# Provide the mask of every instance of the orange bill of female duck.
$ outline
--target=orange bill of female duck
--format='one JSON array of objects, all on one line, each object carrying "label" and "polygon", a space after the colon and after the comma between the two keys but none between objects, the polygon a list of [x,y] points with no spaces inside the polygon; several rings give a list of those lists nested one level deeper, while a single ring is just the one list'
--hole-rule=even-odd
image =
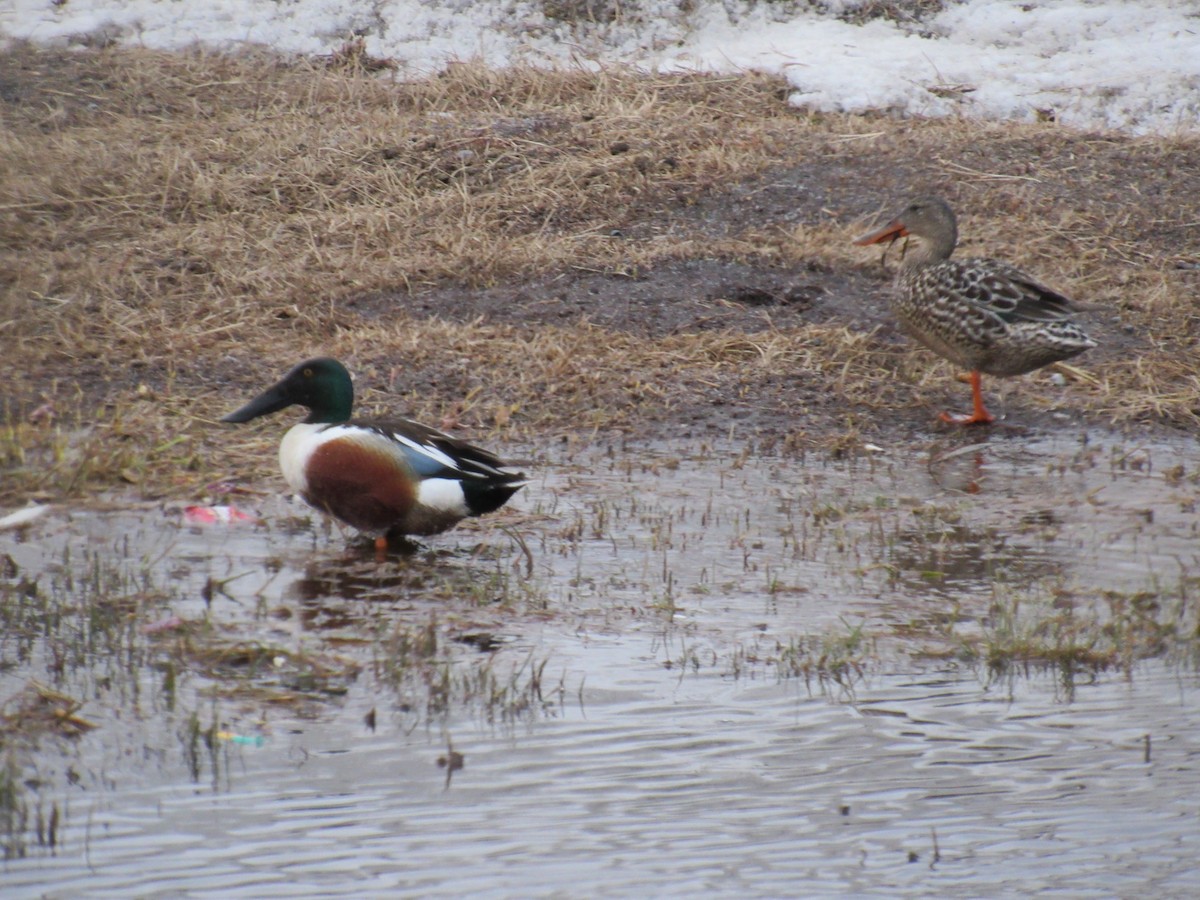
[{"label": "orange bill of female duck", "polygon": [[375,537],[377,552],[384,554],[389,536],[430,535],[445,531],[464,518],[494,512],[528,482],[491,453],[426,426],[404,419],[388,421],[352,420],[353,384],[346,367],[333,358],[314,358],[296,365],[284,378],[239,409],[223,417],[224,422],[241,423],[297,405],[307,408],[310,414],[286,433],[280,445],[279,462],[285,480],[309,505]]},{"label": "orange bill of female duck", "polygon": [[1005,377],[1020,375],[1079,354],[1097,345],[1071,318],[1079,309],[1071,300],[1009,264],[987,258],[949,259],[957,243],[957,223],[953,212],[942,198],[928,197],[913,200],[887,224],[854,240],[855,245],[867,245],[907,238],[896,282],[893,307],[904,331],[937,354],[969,371],[974,411],[968,415],[940,414],[943,421],[964,425],[989,424],[995,420],[982,403],[981,374]]}]

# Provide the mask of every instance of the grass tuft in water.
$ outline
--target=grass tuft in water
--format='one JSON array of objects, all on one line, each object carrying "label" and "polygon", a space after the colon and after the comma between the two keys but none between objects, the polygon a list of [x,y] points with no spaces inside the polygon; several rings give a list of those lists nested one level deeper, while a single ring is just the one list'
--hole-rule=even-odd
[{"label": "grass tuft in water", "polygon": [[395,691],[400,710],[416,717],[418,725],[442,721],[459,709],[473,711],[489,724],[510,723],[550,713],[562,702],[565,689],[562,679],[555,685],[547,685],[545,672],[548,660],[531,653],[514,663],[507,654],[472,652],[463,648],[480,645],[474,639],[466,641],[451,639],[451,629],[432,615],[423,623],[396,622],[376,643],[374,667],[377,677]]},{"label": "grass tuft in water", "polygon": [[6,753],[0,766],[0,844],[5,860],[24,857],[27,852],[26,837],[29,833],[30,812],[24,786],[21,768],[12,753]]},{"label": "grass tuft in water", "polygon": [[844,693],[851,693],[854,687],[865,675],[875,652],[874,639],[865,633],[864,622],[853,626],[844,622],[846,631],[842,633],[811,636],[791,637],[786,644],[779,644],[776,661],[776,672],[781,679],[802,678],[808,690],[812,691],[814,685],[824,693],[834,687]]},{"label": "grass tuft in water", "polygon": [[983,667],[990,682],[1039,672],[1053,672],[1069,700],[1081,681],[1095,678],[1104,671],[1118,671],[1132,679],[1137,662],[1160,657],[1193,666],[1200,662],[1200,635],[1196,607],[1186,589],[1164,592],[1149,590],[1130,593],[1107,591],[1091,602],[1061,590],[1041,596],[1000,597],[994,602],[979,637],[963,643],[962,657]]}]

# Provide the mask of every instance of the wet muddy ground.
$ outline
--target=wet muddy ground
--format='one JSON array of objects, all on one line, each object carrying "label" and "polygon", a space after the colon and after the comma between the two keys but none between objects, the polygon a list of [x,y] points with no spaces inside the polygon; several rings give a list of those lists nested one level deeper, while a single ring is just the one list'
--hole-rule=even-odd
[{"label": "wet muddy ground", "polygon": [[998,429],[920,448],[871,446],[856,454],[777,455],[740,442],[562,445],[536,458],[536,479],[504,513],[375,563],[359,544],[292,501],[269,493],[229,495],[255,521],[197,524],[182,506],[111,501],[105,508],[52,509],[22,528],[0,533],[4,713],[46,718],[43,730],[29,729],[5,783],[5,896],[271,896],[337,892],[461,896],[597,895],[989,894],[1052,891],[1078,896],[1191,896],[1200,886],[1193,856],[1196,728],[1197,444],[1182,438],[1137,442],[1097,430],[1017,435]]}]

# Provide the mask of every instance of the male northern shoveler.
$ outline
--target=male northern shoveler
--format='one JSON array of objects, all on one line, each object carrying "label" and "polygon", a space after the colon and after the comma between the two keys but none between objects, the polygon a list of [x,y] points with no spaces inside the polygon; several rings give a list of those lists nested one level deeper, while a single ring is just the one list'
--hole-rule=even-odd
[{"label": "male northern shoveler", "polygon": [[886,225],[853,241],[858,245],[868,245],[904,237],[916,240],[906,244],[897,276],[893,307],[905,331],[939,355],[970,371],[974,409],[971,415],[957,416],[942,412],[943,421],[961,424],[989,424],[995,419],[984,407],[981,392],[981,373],[1002,377],[1020,375],[1077,355],[1097,345],[1071,318],[1078,309],[1068,298],[1044,286],[1030,276],[1005,263],[981,258],[950,260],[958,238],[954,213],[945,201],[934,197],[913,200]]},{"label": "male northern shoveler", "polygon": [[351,420],[354,387],[346,367],[333,358],[314,358],[296,365],[282,380],[221,421],[240,423],[296,405],[308,408],[309,416],[289,430],[280,444],[279,459],[285,480],[309,505],[375,537],[378,552],[386,550],[388,535],[430,535],[445,531],[464,518],[495,511],[527,483],[523,474],[509,470],[494,454],[410,420],[379,421]]}]

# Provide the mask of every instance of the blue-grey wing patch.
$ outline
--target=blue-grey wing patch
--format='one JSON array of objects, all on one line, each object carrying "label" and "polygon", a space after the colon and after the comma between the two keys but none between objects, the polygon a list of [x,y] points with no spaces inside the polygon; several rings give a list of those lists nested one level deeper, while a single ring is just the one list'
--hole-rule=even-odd
[{"label": "blue-grey wing patch", "polygon": [[442,478],[461,479],[463,475],[461,468],[456,460],[433,444],[418,440],[398,432],[384,432],[394,443],[397,449],[402,452],[406,460],[416,473],[424,478],[438,477]]}]

